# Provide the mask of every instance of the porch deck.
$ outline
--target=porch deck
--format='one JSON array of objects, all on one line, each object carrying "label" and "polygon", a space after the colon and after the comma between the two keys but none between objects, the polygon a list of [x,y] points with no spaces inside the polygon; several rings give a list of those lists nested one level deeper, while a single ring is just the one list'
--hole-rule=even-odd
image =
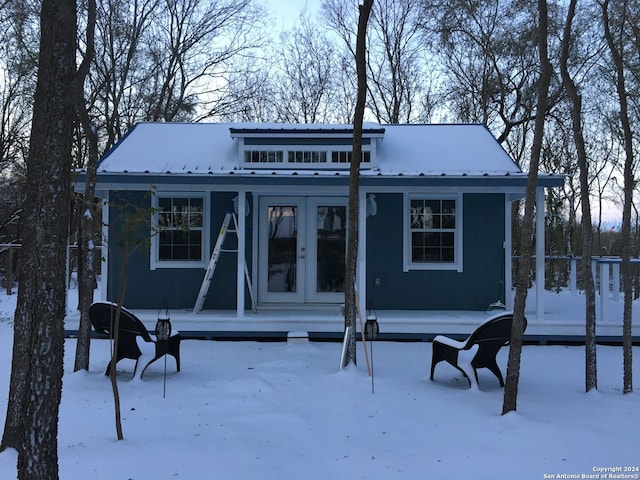
[{"label": "porch deck", "polygon": [[[310,340],[325,341],[342,339],[343,321],[339,310],[336,306],[311,309],[265,308],[255,312],[247,311],[242,318],[238,318],[235,311],[203,311],[196,314],[186,310],[169,310],[173,328],[179,330],[184,338],[224,340],[257,340],[286,341],[289,332],[307,332]],[[438,334],[445,334],[457,338],[464,338],[490,315],[497,312],[475,311],[412,311],[380,310],[376,312],[380,333],[378,340],[429,341]],[[528,327],[525,333],[525,343],[583,343],[585,331],[584,320],[578,321],[573,319],[585,317],[572,312],[569,316],[561,311],[551,309],[539,320],[534,311],[527,312]],[[599,321],[597,327],[598,341],[602,343],[621,343],[622,328],[621,316],[614,321]],[[149,330],[154,330],[158,314],[158,310],[133,310]],[[80,316],[76,313],[67,315],[66,324],[67,334],[74,337]],[[634,321],[633,332],[634,342],[640,342],[640,325]]]}]

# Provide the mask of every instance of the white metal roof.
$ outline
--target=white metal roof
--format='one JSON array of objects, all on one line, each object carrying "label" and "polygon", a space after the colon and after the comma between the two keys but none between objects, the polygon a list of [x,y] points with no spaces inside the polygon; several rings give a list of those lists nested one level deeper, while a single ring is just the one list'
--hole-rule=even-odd
[{"label": "white metal roof", "polygon": [[[351,129],[352,125],[313,124],[183,123],[142,123],[135,126],[103,159],[98,168],[98,173],[139,173],[189,175],[227,173],[232,171],[236,174],[252,173],[252,169],[244,168],[239,155],[238,140],[232,137],[231,129],[270,131],[276,136],[284,131],[306,132],[324,135],[333,132],[338,134]],[[483,125],[469,124],[383,125],[365,123],[364,128],[374,133],[370,136],[377,142],[375,170],[363,171],[361,175],[406,176],[421,175],[468,175],[473,176],[482,175],[499,176],[524,174]],[[325,168],[321,170],[311,169],[300,170],[299,174],[329,174]],[[278,165],[270,165],[269,173],[277,172]],[[382,138],[377,139],[380,129],[385,129]]]}]

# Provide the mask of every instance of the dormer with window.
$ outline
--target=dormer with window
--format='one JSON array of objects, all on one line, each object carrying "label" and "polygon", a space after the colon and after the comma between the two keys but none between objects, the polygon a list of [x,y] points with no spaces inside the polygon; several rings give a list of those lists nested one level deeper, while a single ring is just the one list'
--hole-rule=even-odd
[{"label": "dormer with window", "polygon": [[[328,125],[295,125],[289,126],[230,128],[231,138],[238,140],[239,156],[239,164],[245,168],[255,169],[264,168],[289,170],[296,169],[314,169],[341,170],[350,168],[352,152],[353,130],[350,126],[339,127]],[[367,126],[363,127],[361,169],[371,169],[376,167],[376,149],[378,140],[383,138],[384,128]]]}]

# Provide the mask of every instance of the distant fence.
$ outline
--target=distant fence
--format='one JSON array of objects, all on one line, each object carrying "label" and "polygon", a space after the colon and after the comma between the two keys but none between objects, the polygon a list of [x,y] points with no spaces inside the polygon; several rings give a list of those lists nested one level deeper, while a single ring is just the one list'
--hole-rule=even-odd
[{"label": "distant fence", "polygon": [[[545,256],[545,289],[558,291],[567,289],[574,293],[583,290],[583,282],[579,267],[582,257],[556,256]],[[606,300],[618,301],[621,297],[622,283],[620,272],[621,259],[617,257],[592,257],[592,270],[594,283],[599,294]],[[15,287],[19,281],[17,274],[19,261],[20,244],[0,244],[0,287],[6,290],[8,294],[12,294]],[[69,245],[67,249],[67,281],[69,286],[77,270],[77,245]],[[636,299],[640,295],[640,259],[636,258],[631,260],[632,266],[632,280]],[[513,275],[515,279],[518,266],[518,257],[513,257]],[[535,282],[535,264],[533,264],[530,274],[531,281]],[[96,272],[100,274],[100,256],[96,256]]]},{"label": "distant fence", "polygon": [[[622,301],[623,279],[621,275],[621,257],[603,257],[597,256],[591,258],[592,266],[591,270],[596,293],[596,307],[599,313],[599,318],[604,319],[608,317],[614,302]],[[581,257],[555,256],[546,256],[545,261],[545,289],[551,291],[568,290],[575,294],[585,289],[581,271],[581,264],[583,260]],[[640,259],[634,257],[631,261],[631,276],[630,281],[634,299],[640,298]],[[530,272],[530,279],[533,284],[535,280],[535,264]],[[513,267],[514,279],[518,267],[516,258],[514,258]]]},{"label": "distant fence", "polygon": [[[558,291],[567,289],[574,293],[584,290],[580,266],[582,257],[556,256],[545,256],[545,289]],[[621,257],[606,257],[594,256],[591,261],[592,267],[593,282],[599,294],[607,294],[612,300],[619,300],[622,289],[622,280],[620,271]],[[640,259],[635,258],[631,260],[632,270],[632,280],[636,299],[640,294]],[[514,279],[517,268],[517,261],[518,257],[514,257]],[[531,278],[535,280],[535,266],[532,264]]]},{"label": "distant fence", "polygon": [[[19,281],[18,274],[18,269],[21,244],[5,244],[0,243],[0,288],[6,291],[7,295],[12,295],[16,286]],[[67,245],[67,252],[66,274],[67,282],[67,287],[70,287],[75,273],[77,273],[77,245]],[[96,256],[96,261],[95,268],[98,275],[101,273],[101,260],[100,256]],[[101,249],[101,245],[96,248]]]}]

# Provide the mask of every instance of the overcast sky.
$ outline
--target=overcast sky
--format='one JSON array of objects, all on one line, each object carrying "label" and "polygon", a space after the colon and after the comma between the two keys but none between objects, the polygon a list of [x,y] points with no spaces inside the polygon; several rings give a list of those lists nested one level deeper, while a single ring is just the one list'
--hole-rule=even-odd
[{"label": "overcast sky", "polygon": [[279,25],[285,26],[289,27],[299,16],[302,9],[307,5],[307,12],[313,17],[319,8],[320,8],[321,0],[262,0],[267,9],[276,17]]}]

